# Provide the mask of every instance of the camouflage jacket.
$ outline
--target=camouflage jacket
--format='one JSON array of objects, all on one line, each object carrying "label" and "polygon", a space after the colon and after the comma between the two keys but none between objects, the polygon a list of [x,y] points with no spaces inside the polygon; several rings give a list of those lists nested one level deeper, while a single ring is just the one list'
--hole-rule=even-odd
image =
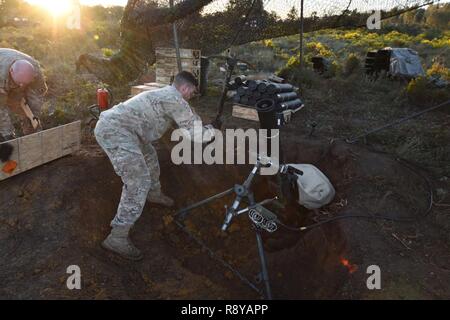
[{"label": "camouflage jacket", "polygon": [[[187,138],[199,143],[211,141],[214,136],[214,128],[210,125],[203,126],[201,122],[201,118],[192,110],[187,102],[174,86],[167,86],[159,90],[143,92],[122,103],[115,106],[109,110],[102,112],[100,116],[100,121],[114,131],[114,135],[108,137],[110,141],[104,141],[112,147],[119,145],[131,151],[135,150],[136,147],[146,145],[161,138],[170,127],[175,124],[181,129],[185,129],[184,134]],[[194,124],[196,121],[200,127],[199,130],[194,130]]]},{"label": "camouflage jacket", "polygon": [[[24,98],[32,111],[37,115],[39,114],[42,106],[44,94],[47,92],[47,86],[39,63],[31,57],[23,53],[13,49],[4,48],[0,48],[0,107],[6,107],[8,98],[19,102],[23,98]],[[9,72],[11,66],[15,61],[22,59],[29,61],[35,68],[36,72],[34,81],[29,85],[27,87],[21,88],[14,84],[14,83],[10,77]]]}]

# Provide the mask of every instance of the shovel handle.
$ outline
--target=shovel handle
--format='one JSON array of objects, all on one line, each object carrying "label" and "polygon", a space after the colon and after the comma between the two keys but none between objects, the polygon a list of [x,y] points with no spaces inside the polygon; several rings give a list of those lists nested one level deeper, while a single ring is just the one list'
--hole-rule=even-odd
[{"label": "shovel handle", "polygon": [[28,105],[29,104],[23,103],[21,106],[26,116],[30,121],[34,129],[36,130],[39,126],[40,125],[39,120],[37,117],[36,118]]}]

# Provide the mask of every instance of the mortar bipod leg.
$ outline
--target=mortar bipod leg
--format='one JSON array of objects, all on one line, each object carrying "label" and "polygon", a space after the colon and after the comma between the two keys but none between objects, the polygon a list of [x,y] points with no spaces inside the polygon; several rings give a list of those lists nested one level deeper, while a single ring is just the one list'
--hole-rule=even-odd
[{"label": "mortar bipod leg", "polygon": [[[262,279],[265,287],[266,299],[268,300],[272,300],[272,295],[267,266],[266,258],[264,250],[262,237],[260,233],[260,228],[253,223],[255,230],[257,242],[258,252],[260,260],[261,270]],[[253,192],[249,191],[247,195],[248,201],[251,207],[256,204]]]},{"label": "mortar bipod leg", "polygon": [[175,215],[175,217],[181,219],[179,220],[184,220],[189,213],[189,211],[204,205],[215,200],[223,197],[233,193],[235,188],[231,188],[223,192],[210,197],[196,203],[188,207],[182,209],[178,211]]},{"label": "mortar bipod leg", "polygon": [[256,225],[255,227],[256,237],[257,241],[258,251],[260,259],[261,269],[262,279],[264,283],[265,288],[266,298],[268,300],[272,300],[272,295],[267,266],[266,258],[263,246],[262,235],[261,237],[260,231]]}]

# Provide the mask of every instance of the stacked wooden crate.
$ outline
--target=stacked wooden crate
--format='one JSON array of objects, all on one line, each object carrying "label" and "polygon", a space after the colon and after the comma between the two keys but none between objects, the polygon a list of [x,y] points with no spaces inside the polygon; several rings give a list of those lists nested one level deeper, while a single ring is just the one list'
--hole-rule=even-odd
[{"label": "stacked wooden crate", "polygon": [[[178,72],[178,66],[175,48],[156,48],[156,82],[150,83],[146,83],[142,85],[134,86],[131,89],[131,97],[143,92],[156,90],[172,83],[175,76]],[[180,49],[180,55],[182,66],[182,70],[192,72],[200,84],[201,72],[201,50],[185,49]]]},{"label": "stacked wooden crate", "polygon": [[[171,84],[175,75],[178,73],[177,57],[175,48],[156,48],[156,82],[163,84]],[[180,49],[180,55],[182,67],[182,71],[188,71],[192,73],[200,84],[201,70],[201,51],[192,49]]]}]

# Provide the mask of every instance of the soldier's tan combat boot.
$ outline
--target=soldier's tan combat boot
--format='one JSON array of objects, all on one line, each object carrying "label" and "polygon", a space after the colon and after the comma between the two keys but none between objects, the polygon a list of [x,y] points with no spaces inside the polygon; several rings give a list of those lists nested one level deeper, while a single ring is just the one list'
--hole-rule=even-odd
[{"label": "soldier's tan combat boot", "polygon": [[166,207],[172,207],[174,204],[174,200],[167,196],[162,193],[154,193],[150,192],[147,197],[147,200],[148,202],[162,205]]},{"label": "soldier's tan combat boot", "polygon": [[106,249],[114,252],[127,259],[137,261],[143,258],[142,254],[139,249],[137,249],[129,239],[129,233],[131,226],[114,226],[111,231],[109,235],[102,243],[102,247]]}]

